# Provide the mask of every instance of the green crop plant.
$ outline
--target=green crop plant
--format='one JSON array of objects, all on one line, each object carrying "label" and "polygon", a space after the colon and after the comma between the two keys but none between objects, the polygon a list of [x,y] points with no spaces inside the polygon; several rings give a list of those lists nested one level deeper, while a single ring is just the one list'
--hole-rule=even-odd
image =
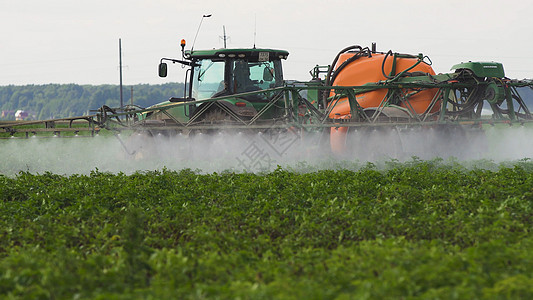
[{"label": "green crop plant", "polygon": [[279,168],[272,172],[258,174],[229,172],[202,174],[190,170],[174,171],[167,170],[140,172],[129,175],[94,171],[87,175],[34,174],[23,172],[11,177],[0,176],[0,296],[10,299],[118,298],[177,299],[218,298],[265,299],[364,299],[405,298],[409,299],[528,298],[533,297],[533,237],[531,230],[533,211],[533,163],[527,160],[498,165],[486,160],[471,167],[438,160],[423,161],[415,160],[404,163],[391,161],[379,168],[371,163],[357,170],[314,170],[304,173]]}]

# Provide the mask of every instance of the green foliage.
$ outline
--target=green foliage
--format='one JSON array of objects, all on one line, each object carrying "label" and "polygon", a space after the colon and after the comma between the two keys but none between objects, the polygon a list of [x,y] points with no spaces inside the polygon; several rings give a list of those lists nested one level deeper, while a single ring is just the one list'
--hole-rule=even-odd
[{"label": "green foliage", "polygon": [[[65,84],[45,84],[47,85],[4,86],[0,86],[0,111],[15,111],[20,109],[33,113],[37,119],[45,119],[85,115],[90,110],[94,110],[99,108],[104,104],[112,107],[116,107],[120,106],[120,90],[118,85],[99,85],[95,86],[89,85]],[[132,86],[133,92],[134,104],[145,107],[167,100],[171,97],[178,97],[183,95],[183,83],[167,83],[166,84],[156,85],[140,84]],[[130,86],[124,87],[124,104],[129,104],[131,95]]]},{"label": "green foliage", "polygon": [[531,230],[533,211],[533,162],[524,161],[511,165],[500,165],[494,170],[475,168],[470,169],[438,160],[422,161],[416,159],[409,163],[390,162],[383,171],[370,164],[358,171],[342,170],[325,170],[301,173],[278,169],[270,173],[258,174],[225,172],[203,175],[190,170],[174,171],[167,170],[136,173],[128,176],[95,171],[88,175],[61,176],[49,173],[38,175],[23,172],[15,177],[0,176],[0,270],[0,298],[106,298],[191,299],[203,298],[288,299],[361,299],[410,298],[414,299],[529,298],[533,297],[533,237]]}]

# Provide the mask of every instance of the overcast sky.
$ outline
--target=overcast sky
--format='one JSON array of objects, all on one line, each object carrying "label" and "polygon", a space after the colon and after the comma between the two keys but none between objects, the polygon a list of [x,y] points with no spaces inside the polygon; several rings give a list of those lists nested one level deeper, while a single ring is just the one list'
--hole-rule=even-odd
[{"label": "overcast sky", "polygon": [[444,1],[412,0],[401,1],[313,0],[271,0],[267,1],[217,0],[89,0],[0,0],[0,85],[13,85],[59,83],[98,84],[119,84],[118,39],[122,39],[124,84],[182,82],[184,74],[179,65],[170,66],[168,78],[157,77],[157,66],[161,57],[179,57],[179,41],[183,38],[187,40],[187,50],[191,45],[203,14],[212,14],[211,18],[204,18],[194,49],[217,48],[223,47],[222,30],[225,24],[229,47],[252,47],[255,41],[257,47],[287,49],[290,54],[284,65],[286,79],[309,80],[308,71],[317,64],[328,65],[340,49],[350,45],[370,46],[371,42],[377,42],[378,50],[417,54],[421,52],[430,57],[436,72],[448,72],[452,65],[464,61],[498,61],[503,63],[507,77],[533,79],[533,1],[459,0]]}]

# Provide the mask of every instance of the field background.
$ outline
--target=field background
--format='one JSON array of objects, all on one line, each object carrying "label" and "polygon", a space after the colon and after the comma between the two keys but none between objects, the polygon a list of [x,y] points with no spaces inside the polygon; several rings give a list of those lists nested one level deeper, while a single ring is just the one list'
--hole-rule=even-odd
[{"label": "field background", "polygon": [[[105,104],[111,107],[120,107],[120,86],[111,84],[101,85],[57,84],[46,84],[42,85],[0,86],[0,120],[14,120],[16,110],[23,110],[29,113],[32,119],[40,120],[78,116],[91,114],[89,110],[96,110]],[[133,100],[134,104],[142,107],[146,107],[167,100],[171,97],[178,97],[183,95],[183,83],[168,83],[158,85],[140,84],[123,87],[123,102],[127,105]]]},{"label": "field background", "polygon": [[479,160],[474,167],[437,159],[427,161],[414,160],[403,163],[390,161],[381,169],[370,163],[357,170],[292,170],[279,168],[271,172],[254,174],[226,172],[202,174],[189,170],[139,172],[129,175],[94,171],[89,174],[64,176],[50,173],[34,174],[23,172],[15,176],[0,176],[0,298],[61,299],[67,298],[126,299],[136,298],[169,299],[237,298],[244,299],[381,299],[386,298],[419,299],[524,299],[533,297],[533,238],[531,231],[533,212],[533,163],[528,160],[502,164]]}]

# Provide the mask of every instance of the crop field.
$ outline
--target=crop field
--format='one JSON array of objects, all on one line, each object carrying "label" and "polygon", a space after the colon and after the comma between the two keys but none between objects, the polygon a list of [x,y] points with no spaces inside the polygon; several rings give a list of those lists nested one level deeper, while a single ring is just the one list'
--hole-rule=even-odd
[{"label": "crop field", "polygon": [[414,159],[406,162],[389,161],[380,169],[370,163],[358,169],[296,171],[282,168],[263,173],[243,173],[225,172],[202,174],[189,169],[174,171],[166,169],[129,174],[94,171],[85,175],[34,174],[24,171],[15,176],[0,176],[0,299],[201,299],[205,298],[236,299],[451,299],[525,299],[533,297],[533,236],[531,232],[533,217],[533,163],[527,160],[498,164],[487,161],[470,166],[437,159],[425,161]]}]

